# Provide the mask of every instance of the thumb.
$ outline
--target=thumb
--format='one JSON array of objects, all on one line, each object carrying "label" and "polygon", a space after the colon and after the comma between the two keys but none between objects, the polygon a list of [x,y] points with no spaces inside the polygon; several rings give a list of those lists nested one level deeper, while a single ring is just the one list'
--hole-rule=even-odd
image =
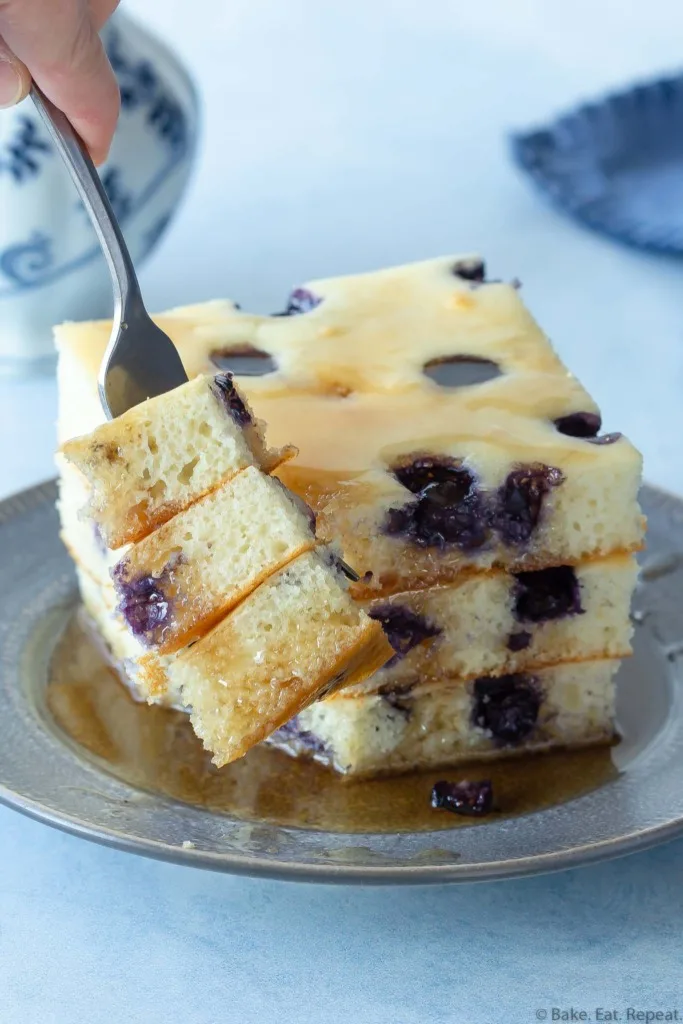
[{"label": "thumb", "polygon": [[42,90],[68,118],[89,149],[96,163],[105,160],[120,109],[118,85],[92,21],[87,0],[0,0],[0,32],[7,45],[26,65]]},{"label": "thumb", "polygon": [[29,91],[31,84],[31,77],[25,65],[14,55],[0,37],[0,109],[11,107],[25,98]]}]

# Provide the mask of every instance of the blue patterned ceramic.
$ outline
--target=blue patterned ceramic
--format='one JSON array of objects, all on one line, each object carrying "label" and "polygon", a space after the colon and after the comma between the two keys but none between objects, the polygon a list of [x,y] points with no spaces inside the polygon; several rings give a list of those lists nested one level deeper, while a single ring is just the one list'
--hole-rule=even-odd
[{"label": "blue patterned ceramic", "polygon": [[[27,372],[54,366],[51,327],[57,322],[110,316],[112,309],[112,290],[106,267],[90,222],[30,100],[0,114],[0,372]],[[120,223],[137,267],[163,235],[186,187],[196,148],[199,105],[191,80],[173,52],[119,11],[104,30],[102,36],[121,88],[122,114],[109,159],[99,172]]]},{"label": "blue patterned ceramic", "polygon": [[513,156],[544,194],[557,206],[591,228],[633,246],[669,254],[683,254],[683,75],[654,81],[582,106],[566,114],[548,126],[513,137]]}]

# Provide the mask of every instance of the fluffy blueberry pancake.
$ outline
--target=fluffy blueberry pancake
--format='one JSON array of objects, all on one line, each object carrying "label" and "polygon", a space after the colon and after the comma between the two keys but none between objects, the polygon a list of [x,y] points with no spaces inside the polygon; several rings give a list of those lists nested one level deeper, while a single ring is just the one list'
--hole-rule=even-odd
[{"label": "fluffy blueberry pancake", "polygon": [[[387,638],[386,664],[364,681],[347,674],[334,693],[305,706],[287,723],[277,702],[269,704],[268,721],[281,723],[272,740],[296,756],[312,756],[351,776],[454,763],[467,759],[607,741],[614,737],[614,675],[620,659],[630,654],[629,604],[637,573],[634,555],[643,545],[645,523],[638,502],[642,458],[625,437],[603,427],[598,405],[564,365],[524,305],[518,284],[488,279],[480,257],[451,256],[364,274],[313,281],[294,290],[282,309],[270,316],[251,314],[224,300],[172,310],[157,319],[176,344],[189,377],[232,373],[251,421],[261,416],[276,454],[263,456],[263,439],[246,443],[245,465],[275,475],[313,511],[316,523],[314,544],[329,544],[360,576],[345,593]],[[172,592],[177,625],[152,622],[136,641],[145,652],[136,662],[138,685],[156,700],[174,703],[180,688],[187,693],[208,663],[215,677],[224,658],[223,682],[196,689],[203,740],[240,747],[227,738],[237,720],[230,694],[240,695],[229,666],[235,616],[260,596],[290,593],[271,582],[317,554],[303,550],[266,579],[245,569],[244,577],[260,583],[195,645],[169,652],[224,611],[214,556],[182,554],[181,521],[230,486],[231,470],[204,490],[198,485],[184,512],[176,493],[126,511],[134,527],[114,538],[138,542],[120,554],[123,566],[136,566],[131,578],[155,577],[164,593],[169,580],[183,580],[188,614]],[[87,323],[58,327],[61,444],[72,454],[71,438],[97,429],[103,420],[97,393],[97,370],[109,336],[109,323]],[[69,549],[91,578],[108,580],[113,560],[101,550],[108,524],[79,528],[74,515],[80,483],[62,460],[61,497],[62,532]],[[122,511],[100,495],[92,507],[109,522]],[[119,621],[127,600],[108,585]],[[166,535],[159,530],[165,500],[173,505]],[[204,596],[197,581],[205,572],[212,580]],[[76,460],[86,472],[89,464],[81,447]],[[173,470],[184,469],[182,442]],[[204,538],[216,529],[209,517]]]},{"label": "fluffy blueberry pancake", "polygon": [[317,552],[310,552],[289,564],[255,590],[242,604],[200,641],[173,659],[166,672],[173,688],[179,689],[190,708],[192,725],[219,766],[243,754],[253,744],[263,739],[318,697],[365,677],[368,672],[382,667],[390,650],[381,628],[347,595],[343,573]]},{"label": "fluffy blueberry pancake", "polygon": [[358,688],[363,692],[412,683],[416,678],[434,680],[445,678],[471,679],[491,673],[510,674],[562,661],[580,662],[603,658],[615,659],[630,656],[632,629],[629,613],[631,598],[638,571],[634,556],[618,555],[573,566],[561,566],[514,574],[498,571],[487,573],[466,573],[451,584],[404,592],[362,603],[370,616],[382,623],[395,655],[379,674]]},{"label": "fluffy blueberry pancake", "polygon": [[150,399],[113,421],[99,424],[90,434],[67,441],[61,448],[61,454],[84,474],[91,487],[87,516],[97,525],[105,545],[114,549],[143,537],[160,525],[249,466],[255,465],[267,472],[293,453],[293,449],[267,450],[263,439],[262,426],[255,419],[229,373],[197,378],[173,392]]},{"label": "fluffy blueberry pancake", "polygon": [[365,776],[438,767],[539,751],[609,742],[614,732],[614,678],[619,662],[607,659],[593,662],[557,664],[529,673],[517,673],[462,682],[456,680],[424,681],[413,687],[370,694],[359,694],[341,690],[307,708],[270,737],[269,741],[292,755],[310,757],[346,775]]},{"label": "fluffy blueberry pancake", "polygon": [[287,563],[316,545],[314,521],[280,482],[250,466],[227,483],[195,502],[128,550],[124,558],[113,567],[112,576],[120,610],[127,625],[145,646],[169,654],[202,635],[262,582]]},{"label": "fluffy blueberry pancake", "polygon": [[[304,503],[268,472],[278,463],[268,452],[247,405],[228,374],[209,379],[200,378],[130,411],[63,446],[61,455],[83,473],[77,484],[68,465],[67,490],[80,493],[85,532],[78,535],[70,518],[66,518],[85,608],[137,696],[191,709],[191,722],[219,765],[240,756],[315,699],[347,681],[355,684],[377,671],[394,653],[381,625],[349,596],[347,577],[336,554],[324,546],[316,553],[315,517]],[[175,419],[178,433],[190,438],[186,452],[162,444]],[[103,572],[112,559],[108,548],[121,540],[130,541],[122,558],[111,567],[109,581]],[[191,456],[192,472],[175,473],[176,464]],[[173,478],[173,486],[164,487],[165,504],[158,503],[158,483]],[[132,532],[131,524],[145,521],[144,536]],[[226,415],[234,427],[224,431],[221,416]],[[72,507],[62,494],[61,515]],[[88,555],[79,565],[79,546]],[[98,549],[100,566],[91,573]]]}]

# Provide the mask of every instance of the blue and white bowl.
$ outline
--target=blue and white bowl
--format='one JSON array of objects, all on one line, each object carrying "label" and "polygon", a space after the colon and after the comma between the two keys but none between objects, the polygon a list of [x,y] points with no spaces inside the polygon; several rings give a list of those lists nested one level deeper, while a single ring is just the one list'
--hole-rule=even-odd
[{"label": "blue and white bowl", "polygon": [[[71,181],[29,99],[13,109],[0,112],[0,373],[26,373],[50,369],[55,365],[51,326],[65,320],[92,319],[111,315],[113,304],[111,283],[94,231]],[[140,265],[164,233],[187,185],[196,149],[198,124],[198,101],[191,79],[172,51],[120,11],[103,31],[103,39],[120,85],[123,109],[109,158],[99,171],[136,265]]]}]

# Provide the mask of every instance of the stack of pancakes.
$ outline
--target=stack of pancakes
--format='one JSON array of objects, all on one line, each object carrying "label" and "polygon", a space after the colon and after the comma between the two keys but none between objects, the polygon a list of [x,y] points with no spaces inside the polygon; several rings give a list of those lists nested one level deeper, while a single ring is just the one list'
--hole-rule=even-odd
[{"label": "stack of pancakes", "polygon": [[[121,416],[63,444],[62,509],[65,539],[76,560],[86,610],[133,683],[137,696],[189,709],[193,727],[220,766],[236,758],[287,722],[313,700],[341,685],[364,681],[393,654],[380,624],[349,596],[346,578],[335,554],[316,539],[311,511],[270,474],[290,451],[267,449],[258,423],[229,375],[200,376],[183,386],[137,406]],[[81,545],[81,534],[70,533],[74,474],[84,486],[88,501],[74,522],[86,521],[102,545],[97,553]],[[119,560],[109,567],[112,549]]]},{"label": "stack of pancakes", "polygon": [[[190,378],[228,367],[267,427],[269,444],[296,446],[299,454],[274,472],[316,512],[318,539],[336,542],[343,558],[361,575],[352,595],[384,628],[395,652],[389,664],[367,681],[344,688],[306,708],[270,739],[292,753],[313,756],[348,774],[369,774],[608,740],[614,735],[614,676],[620,660],[630,653],[629,603],[636,577],[634,554],[642,545],[644,524],[637,499],[641,470],[640,454],[619,434],[603,434],[597,405],[563,365],[523,305],[516,286],[486,281],[482,262],[474,257],[450,257],[369,274],[315,282],[293,292],[284,316],[247,315],[228,302],[215,302],[173,311],[157,319],[176,344]],[[58,330],[61,441],[89,431],[103,421],[95,381],[109,333],[108,323],[66,325]],[[72,513],[84,502],[67,466],[62,478],[62,523],[66,542],[82,564],[95,555],[98,541]]]}]

